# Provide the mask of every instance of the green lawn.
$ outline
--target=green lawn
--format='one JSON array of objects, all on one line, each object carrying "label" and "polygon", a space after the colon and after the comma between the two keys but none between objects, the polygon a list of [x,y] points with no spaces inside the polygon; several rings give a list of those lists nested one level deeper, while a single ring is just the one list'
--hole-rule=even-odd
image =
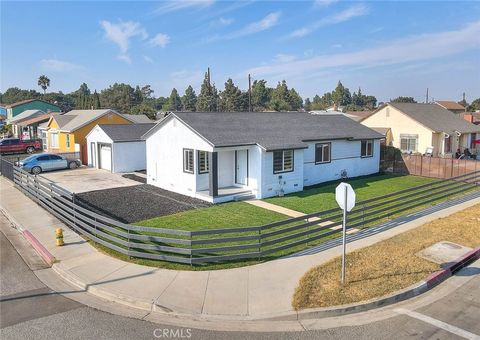
[{"label": "green lawn", "polygon": [[136,225],[154,227],[189,230],[211,229],[232,228],[238,227],[257,226],[273,222],[287,219],[287,216],[248,204],[243,202],[231,202],[217,205],[207,208],[201,208],[146,220],[135,223]]},{"label": "green lawn", "polygon": [[[335,189],[340,181],[337,181],[308,188],[300,192],[290,194],[283,197],[277,197],[265,199],[267,202],[305,213],[313,213],[319,211],[338,207],[335,198]],[[356,193],[356,200],[359,201],[383,195],[411,187],[434,181],[437,179],[423,177],[411,176],[403,176],[388,174],[364,177],[346,181],[351,184]]]}]

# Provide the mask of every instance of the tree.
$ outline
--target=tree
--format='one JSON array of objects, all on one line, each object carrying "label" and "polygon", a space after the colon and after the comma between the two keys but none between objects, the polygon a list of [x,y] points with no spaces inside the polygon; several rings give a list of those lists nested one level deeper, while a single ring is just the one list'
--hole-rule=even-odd
[{"label": "tree", "polygon": [[38,79],[38,86],[40,86],[43,90],[45,95],[47,89],[50,85],[50,80],[47,76],[43,75],[41,75]]},{"label": "tree", "polygon": [[75,102],[75,108],[78,109],[90,109],[92,105],[91,100],[91,92],[86,83],[82,83],[79,88],[79,89],[72,93],[73,98],[74,96]]},{"label": "tree", "polygon": [[304,102],[304,108],[306,112],[307,110],[307,112],[312,110],[312,104],[309,98],[306,98]]},{"label": "tree", "polygon": [[101,107],[100,101],[100,97],[96,90],[95,90],[92,97],[92,105],[93,109],[100,109]]},{"label": "tree", "polygon": [[283,82],[278,82],[277,86],[272,92],[272,96],[269,107],[273,110],[278,111],[291,111],[292,107],[290,103],[290,99],[289,90],[285,80],[281,81]]},{"label": "tree", "polygon": [[399,97],[393,99],[391,102],[398,103],[417,103],[417,101],[412,97],[399,96]]},{"label": "tree", "polygon": [[195,111],[196,107],[197,97],[195,92],[192,86],[190,84],[185,91],[185,93],[181,100],[183,109],[185,111]]},{"label": "tree", "polygon": [[27,90],[21,89],[17,87],[11,87],[13,88],[9,88],[1,95],[0,102],[4,104],[10,104],[21,101],[29,99],[37,99],[41,97],[41,95],[38,91],[32,90]]},{"label": "tree", "polygon": [[473,100],[471,104],[467,106],[467,111],[474,112],[480,110],[480,98],[476,98],[478,99]]},{"label": "tree", "polygon": [[54,104],[60,107],[63,112],[67,112],[71,110],[75,107],[75,102],[74,97],[70,94],[65,94],[61,92],[49,92],[51,93],[44,94],[42,98],[42,99],[46,101]]},{"label": "tree", "polygon": [[351,95],[349,89],[344,87],[340,80],[335,89],[332,93],[332,98],[334,102],[335,103],[339,106],[345,106],[352,103],[352,100]]},{"label": "tree", "polygon": [[152,95],[154,91],[154,90],[151,89],[151,85],[149,85],[147,84],[141,88],[142,95],[144,99],[151,99]]},{"label": "tree", "polygon": [[130,111],[131,114],[144,114],[149,118],[153,120],[157,119],[156,118],[156,112],[157,112],[153,107],[146,103],[141,103],[131,108]]},{"label": "tree", "polygon": [[251,94],[251,98],[252,110],[257,112],[264,111],[268,108],[272,93],[272,89],[267,87],[266,84],[267,82],[264,80],[255,80],[252,85]]},{"label": "tree", "polygon": [[289,91],[289,103],[291,107],[291,111],[292,110],[296,111],[302,108],[303,104],[303,100],[294,88],[291,88]]},{"label": "tree", "polygon": [[230,77],[225,83],[225,87],[224,91],[220,92],[219,99],[219,111],[234,112],[240,112],[248,110],[248,99],[247,95],[240,90],[233,82],[233,81]]},{"label": "tree", "polygon": [[213,112],[217,111],[218,99],[218,93],[216,87],[210,83],[210,81],[208,73],[205,73],[204,80],[202,84],[200,93],[197,98],[196,111],[202,112]]},{"label": "tree", "polygon": [[130,85],[122,83],[115,83],[108,88],[101,91],[100,94],[100,101],[103,107],[110,108],[118,111],[122,113],[129,112],[133,106],[137,105],[135,95],[135,89],[130,86]]},{"label": "tree", "polygon": [[174,87],[171,92],[170,96],[166,103],[163,105],[162,110],[167,111],[180,111],[182,106],[181,98],[180,97],[177,91]]}]

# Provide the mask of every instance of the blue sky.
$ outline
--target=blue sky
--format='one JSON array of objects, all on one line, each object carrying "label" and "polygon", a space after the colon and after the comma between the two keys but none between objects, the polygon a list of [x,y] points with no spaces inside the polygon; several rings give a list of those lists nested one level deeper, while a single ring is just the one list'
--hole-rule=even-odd
[{"label": "blue sky", "polygon": [[363,93],[375,95],[382,101],[401,95],[423,99],[427,86],[434,99],[460,99],[465,91],[469,100],[480,96],[480,2],[408,1],[249,1],[190,0],[157,2],[123,1],[1,2],[1,91],[13,86],[38,89],[36,82],[39,74],[46,74],[51,80],[51,90],[69,92],[77,89],[83,81],[92,89],[101,89],[115,82],[124,82],[134,85],[151,84],[156,96],[169,94],[172,87],[176,87],[181,94],[190,83],[198,91],[206,68],[210,66],[213,80],[220,89],[229,76],[244,90],[247,86],[247,74],[251,72],[253,79],[266,79],[271,87],[283,78],[305,98],[332,90],[339,79],[352,90],[361,86]]}]

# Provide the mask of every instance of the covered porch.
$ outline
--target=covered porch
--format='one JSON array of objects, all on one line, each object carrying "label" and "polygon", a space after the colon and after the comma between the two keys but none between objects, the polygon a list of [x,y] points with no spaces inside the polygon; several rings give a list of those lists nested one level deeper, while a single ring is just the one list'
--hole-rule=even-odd
[{"label": "covered porch", "polygon": [[257,183],[253,179],[250,172],[251,163],[250,165],[251,153],[248,147],[239,148],[220,150],[211,152],[201,151],[197,151],[197,184],[196,197],[215,203],[246,199],[255,197],[253,190],[252,184]]}]

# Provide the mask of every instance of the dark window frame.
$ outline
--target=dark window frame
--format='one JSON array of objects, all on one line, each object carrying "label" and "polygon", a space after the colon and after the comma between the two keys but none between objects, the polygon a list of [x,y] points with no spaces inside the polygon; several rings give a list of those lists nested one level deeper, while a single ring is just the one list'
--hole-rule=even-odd
[{"label": "dark window frame", "polygon": [[[273,174],[277,174],[293,172],[294,171],[295,163],[295,150],[293,149],[285,149],[281,150],[277,150],[273,151],[272,160],[273,169]],[[287,170],[284,170],[285,166],[285,152],[287,151],[291,151],[292,153],[292,165],[291,169]],[[275,153],[278,153],[276,152],[281,152],[282,154],[282,166],[283,170],[275,170]]]},{"label": "dark window frame", "polygon": [[[184,148],[183,149],[183,171],[184,173],[193,174],[195,173],[195,168],[194,170],[195,164],[194,154],[194,149]],[[191,152],[193,160],[192,161],[192,170],[186,170],[186,166],[188,163],[187,164],[186,154],[187,150],[189,152]]]},{"label": "dark window frame", "polygon": [[[366,140],[361,140],[361,158],[369,158],[373,157],[374,151],[374,140],[372,139],[364,139]],[[368,151],[368,143],[371,143],[371,153],[369,156]],[[364,141],[366,143],[365,146],[365,155],[362,154],[363,150],[363,145]]]},{"label": "dark window frame", "polygon": [[[326,164],[331,163],[331,153],[332,143],[330,142],[325,142],[323,143],[316,143],[315,146],[315,163],[316,165],[321,164]],[[323,161],[318,161],[317,158],[317,150],[318,146],[322,146],[322,159],[323,157],[323,147],[324,145],[328,145],[329,155],[329,160],[327,161],[321,160]]]},{"label": "dark window frame", "polygon": [[[198,174],[206,174],[210,172],[209,155],[209,151],[197,150],[197,164]],[[206,156],[205,161],[206,166],[206,170],[202,170],[201,168],[200,161],[200,155],[201,153],[205,153]]]}]

